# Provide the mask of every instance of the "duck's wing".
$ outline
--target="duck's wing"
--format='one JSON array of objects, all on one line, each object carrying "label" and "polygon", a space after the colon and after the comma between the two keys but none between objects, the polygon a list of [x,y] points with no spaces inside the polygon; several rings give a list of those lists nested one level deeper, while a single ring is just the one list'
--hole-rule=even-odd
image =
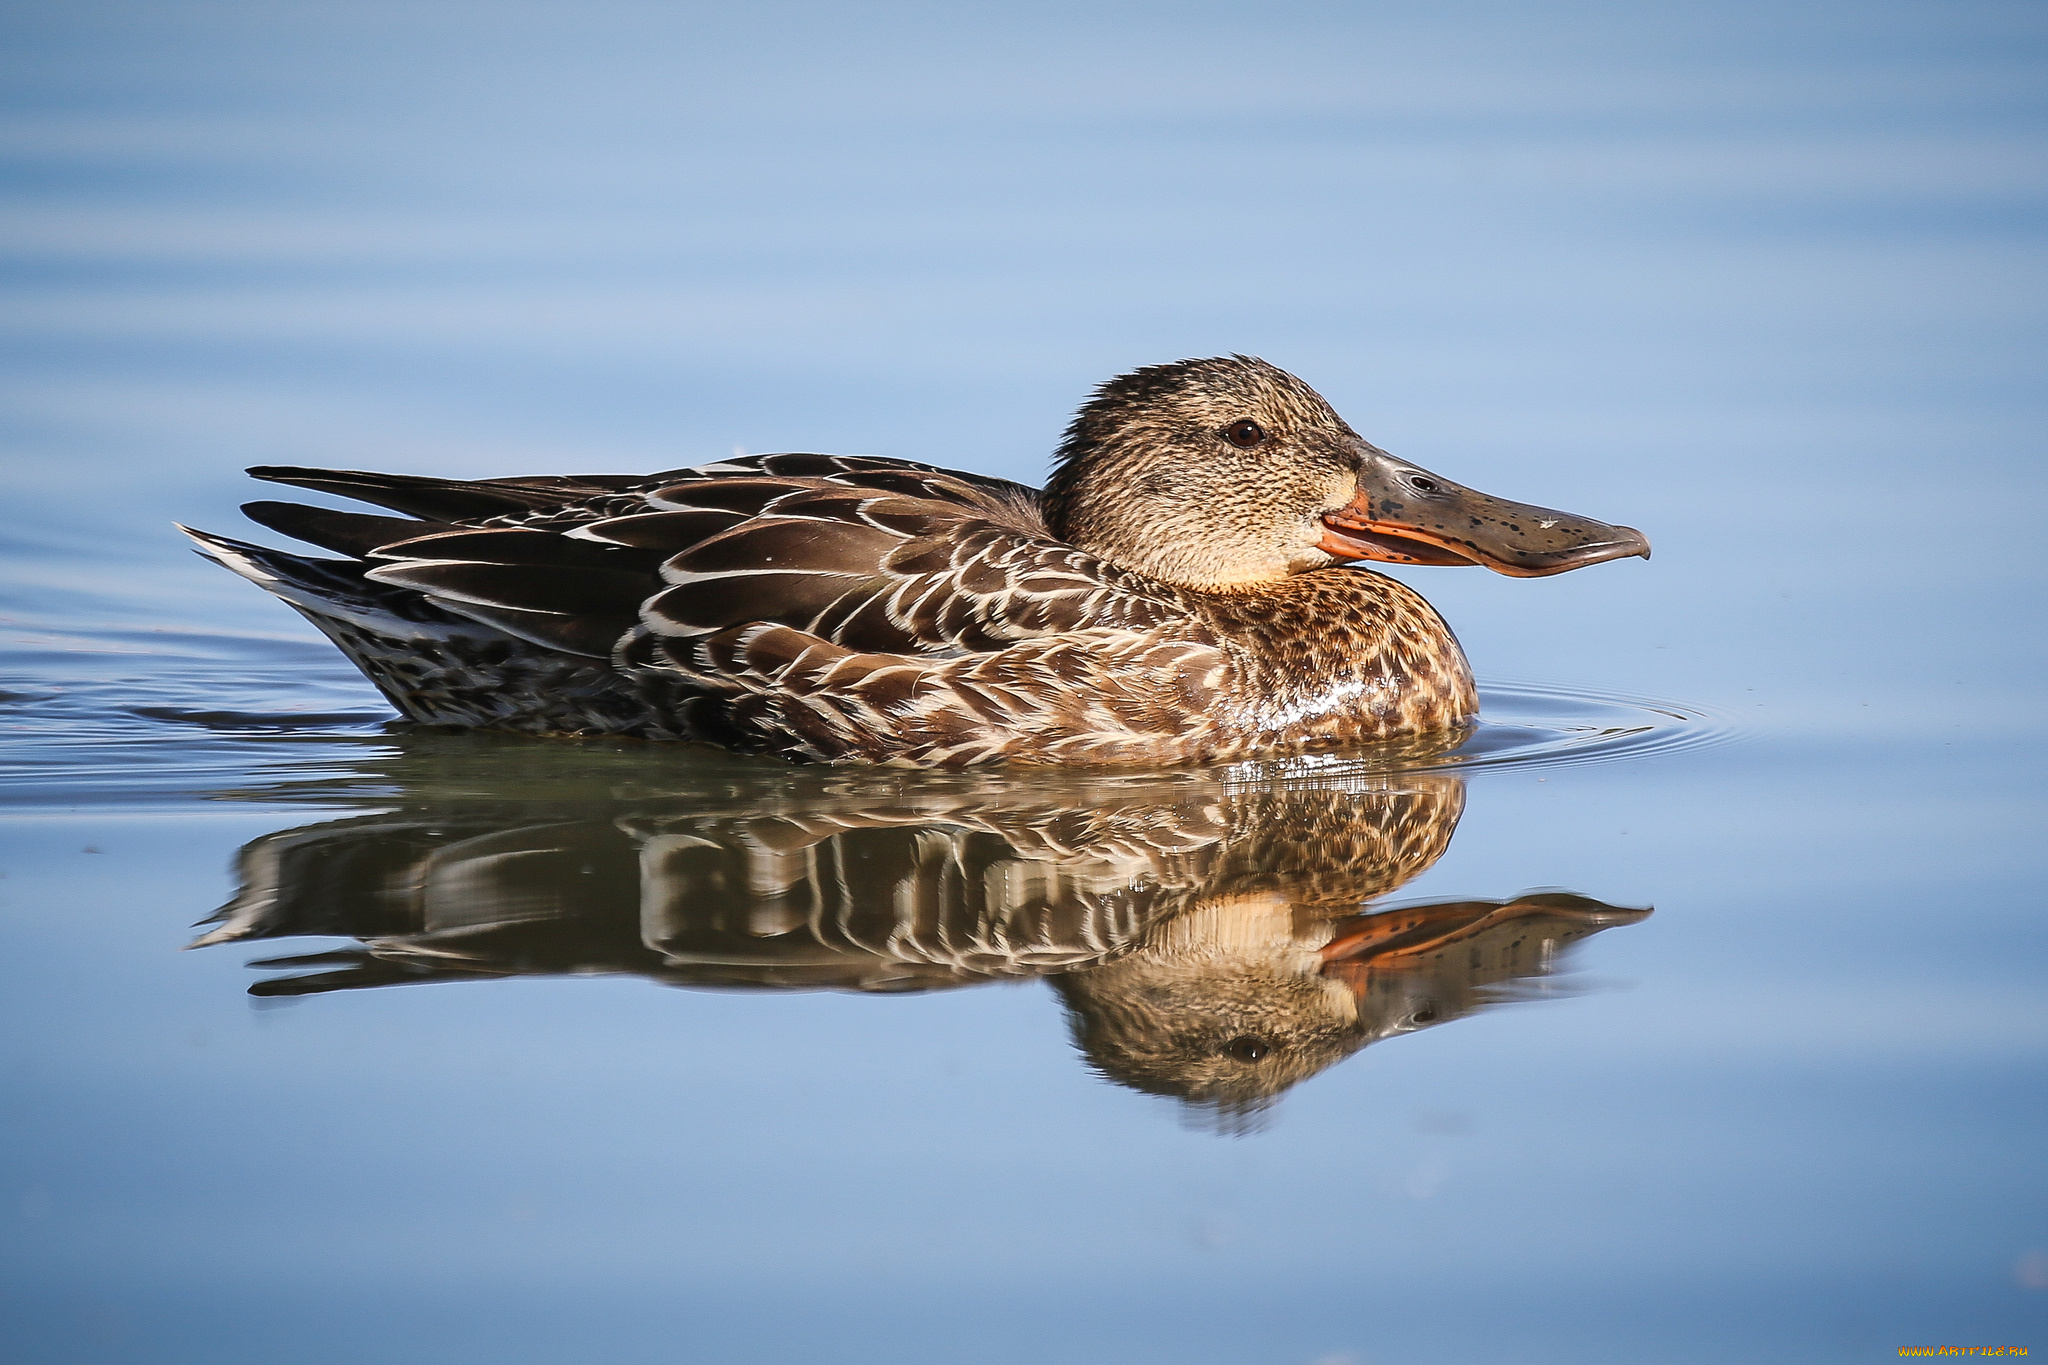
[{"label": "duck's wing", "polygon": [[[1042,522],[1036,492],[1016,484],[874,457],[758,456],[759,474],[738,461],[643,491],[644,509],[578,525],[567,533],[575,539],[673,551],[659,571],[668,587],[646,602],[640,614],[646,632],[665,641],[692,641],[755,622],[791,627],[843,648],[866,653],[955,656],[1000,649],[1020,641],[1089,628],[1144,628],[1186,610],[1170,592],[1053,539]],[[686,668],[711,662],[702,655],[679,661]]]},{"label": "duck's wing", "polygon": [[266,467],[258,477],[351,495],[424,520],[348,514],[278,503],[251,504],[250,515],[270,526],[354,555],[368,583],[413,591],[442,608],[563,653],[608,659],[644,679],[658,708],[665,677],[681,698],[709,693],[729,700],[740,745],[751,735],[791,757],[952,764],[996,759],[1021,735],[1057,739],[1059,762],[1120,761],[1159,756],[1211,706],[1221,656],[1187,641],[1187,608],[1176,593],[1051,538],[1032,490],[1003,481],[876,457],[786,454],[750,457],[652,476],[595,475],[466,481]]},{"label": "duck's wing", "polygon": [[603,655],[630,633],[656,637],[689,654],[688,642],[754,623],[787,626],[856,651],[958,656],[1081,628],[1142,628],[1185,610],[1168,592],[1050,538],[1038,514],[1036,493],[1017,484],[881,458],[788,454],[751,457],[653,476],[596,475],[463,481],[282,468],[252,470],[260,477],[354,497],[427,520],[359,515],[279,503],[250,503],[248,514],[266,525],[369,561],[370,580],[413,589],[456,612],[566,652]]}]

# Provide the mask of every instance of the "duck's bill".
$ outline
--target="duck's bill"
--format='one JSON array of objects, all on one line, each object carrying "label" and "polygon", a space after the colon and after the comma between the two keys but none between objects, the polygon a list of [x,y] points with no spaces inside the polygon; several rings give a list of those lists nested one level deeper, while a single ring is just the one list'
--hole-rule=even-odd
[{"label": "duck's bill", "polygon": [[1323,515],[1324,535],[1318,547],[1339,559],[1449,566],[1482,565],[1502,574],[1523,577],[1548,576],[1619,557],[1650,557],[1651,547],[1642,532],[1559,511],[1515,503],[1469,489],[1374,450],[1361,471],[1357,497],[1346,507]]},{"label": "duck's bill", "polygon": [[[1508,901],[1449,902],[1355,916],[1335,923],[1332,940],[1320,952],[1323,973],[1363,993],[1375,972],[1416,968],[1432,962],[1441,963],[1444,952],[1458,944],[1475,944],[1516,922],[1535,918],[1559,921],[1583,934],[1642,921],[1652,915],[1653,909],[1616,906],[1567,892],[1532,892]],[[1513,932],[1527,934],[1527,926]]]}]

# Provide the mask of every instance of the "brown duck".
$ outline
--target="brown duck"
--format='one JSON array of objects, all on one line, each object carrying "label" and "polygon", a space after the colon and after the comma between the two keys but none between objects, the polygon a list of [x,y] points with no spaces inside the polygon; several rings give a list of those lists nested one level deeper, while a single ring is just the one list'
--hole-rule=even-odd
[{"label": "brown duck", "polygon": [[983,763],[1158,764],[1302,753],[1460,726],[1478,711],[1470,670],[1448,626],[1413,590],[1354,562],[1471,565],[1532,578],[1651,550],[1639,531],[1478,494],[1373,447],[1303,381],[1256,358],[1229,356],[1144,368],[1105,383],[1071,423],[1046,490],[884,457],[775,453],[663,473],[452,480],[284,467],[252,468],[252,476],[365,501],[406,515],[377,517],[267,501],[244,508],[259,523],[350,557],[319,561],[192,531],[205,553],[288,601],[331,637],[408,718],[429,725],[697,740],[799,760],[949,767]]}]

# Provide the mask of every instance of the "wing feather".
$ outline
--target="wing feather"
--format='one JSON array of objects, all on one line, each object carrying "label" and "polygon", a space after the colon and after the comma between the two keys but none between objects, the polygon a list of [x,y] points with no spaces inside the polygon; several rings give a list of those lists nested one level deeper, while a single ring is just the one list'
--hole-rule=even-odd
[{"label": "wing feather", "polygon": [[729,709],[732,724],[791,757],[951,765],[1021,755],[1079,762],[1168,754],[1184,737],[1220,659],[1178,593],[1052,539],[1032,491],[1010,482],[877,457],[786,452],[643,476],[589,475],[469,481],[268,466],[257,477],[356,497],[427,521],[306,510],[276,514],[272,523],[354,552],[367,576],[538,644],[611,661],[651,689]]},{"label": "wing feather", "polygon": [[456,528],[449,523],[341,511],[276,501],[255,501],[243,505],[241,511],[258,524],[322,548],[356,557],[364,556],[384,545]]}]

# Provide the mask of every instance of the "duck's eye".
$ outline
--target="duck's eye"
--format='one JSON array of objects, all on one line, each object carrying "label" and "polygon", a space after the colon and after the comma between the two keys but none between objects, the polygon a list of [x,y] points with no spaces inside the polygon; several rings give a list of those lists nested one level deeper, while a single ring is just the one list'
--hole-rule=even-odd
[{"label": "duck's eye", "polygon": [[1242,1062],[1255,1062],[1269,1053],[1271,1047],[1266,1041],[1252,1036],[1241,1036],[1231,1040],[1225,1044],[1222,1050],[1225,1055]]},{"label": "duck's eye", "polygon": [[1241,419],[1227,426],[1222,433],[1227,441],[1240,448],[1249,449],[1265,439],[1267,434],[1259,424],[1248,419]]},{"label": "duck's eye", "polygon": [[1426,1006],[1411,1015],[1411,1022],[1418,1025],[1431,1023],[1437,1019],[1438,1015],[1436,1009],[1432,1006]]},{"label": "duck's eye", "polygon": [[1438,491],[1440,486],[1436,481],[1427,477],[1413,474],[1409,479],[1411,486],[1421,493],[1432,493]]}]

